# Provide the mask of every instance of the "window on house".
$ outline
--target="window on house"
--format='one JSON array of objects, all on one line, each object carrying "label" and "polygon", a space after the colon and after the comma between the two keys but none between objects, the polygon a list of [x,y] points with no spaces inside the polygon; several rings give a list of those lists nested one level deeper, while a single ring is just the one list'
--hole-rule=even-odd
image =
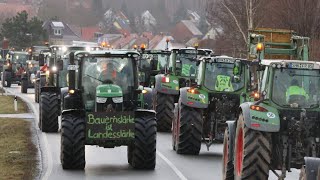
[{"label": "window on house", "polygon": [[61,30],[59,29],[54,29],[54,35],[61,35]]}]

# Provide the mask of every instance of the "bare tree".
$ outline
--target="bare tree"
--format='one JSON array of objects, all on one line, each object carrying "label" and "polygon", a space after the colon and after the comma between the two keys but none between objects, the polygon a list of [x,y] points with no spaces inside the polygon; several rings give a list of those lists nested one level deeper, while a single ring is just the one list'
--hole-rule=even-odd
[{"label": "bare tree", "polygon": [[261,13],[267,10],[266,9],[267,0],[208,0],[206,12],[207,12],[207,17],[213,28],[220,29],[221,33],[218,33],[218,37],[215,39],[224,39],[225,42],[219,42],[218,44],[224,43],[228,42],[229,48],[225,48],[230,50],[230,52],[226,54],[235,54],[235,49],[239,49],[237,56],[242,55],[242,52],[246,50],[247,39],[247,35],[248,29],[251,29],[261,25],[265,17]]}]

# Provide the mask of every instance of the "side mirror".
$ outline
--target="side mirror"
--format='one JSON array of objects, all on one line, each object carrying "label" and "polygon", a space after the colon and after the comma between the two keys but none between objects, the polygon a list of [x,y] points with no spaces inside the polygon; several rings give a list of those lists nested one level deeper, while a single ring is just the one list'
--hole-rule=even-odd
[{"label": "side mirror", "polygon": [[158,60],[152,59],[150,63],[151,69],[152,70],[158,70],[157,66],[158,68]]},{"label": "side mirror", "polygon": [[58,60],[57,63],[57,67],[58,71],[59,71],[63,70],[63,65],[64,67],[63,60]]},{"label": "side mirror", "polygon": [[232,82],[235,83],[240,83],[241,81],[241,77],[237,75],[234,75],[232,78]]},{"label": "side mirror", "polygon": [[39,66],[44,66],[45,62],[44,63],[45,59],[45,58],[44,54],[39,54]]}]

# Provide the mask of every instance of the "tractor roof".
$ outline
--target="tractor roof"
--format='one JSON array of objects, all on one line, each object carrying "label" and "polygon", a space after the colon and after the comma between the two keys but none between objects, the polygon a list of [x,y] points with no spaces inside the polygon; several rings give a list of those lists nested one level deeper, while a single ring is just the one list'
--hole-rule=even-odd
[{"label": "tractor roof", "polygon": [[262,60],[261,63],[262,65],[276,67],[299,69],[320,69],[320,62],[311,61],[293,60],[271,60],[267,59],[269,60]]},{"label": "tractor roof", "polygon": [[141,54],[134,50],[101,50],[97,51],[90,51],[92,52],[84,51],[79,51],[75,52],[75,54],[76,56],[80,54],[87,54],[93,56],[105,56],[112,55],[121,56],[125,56],[129,54],[134,54],[139,55]]},{"label": "tractor roof", "polygon": [[228,63],[234,63],[236,61],[243,61],[252,62],[250,61],[245,59],[235,58],[227,56],[217,56],[211,57],[213,56],[208,56],[206,57],[202,57],[201,56],[200,61],[213,62]]}]

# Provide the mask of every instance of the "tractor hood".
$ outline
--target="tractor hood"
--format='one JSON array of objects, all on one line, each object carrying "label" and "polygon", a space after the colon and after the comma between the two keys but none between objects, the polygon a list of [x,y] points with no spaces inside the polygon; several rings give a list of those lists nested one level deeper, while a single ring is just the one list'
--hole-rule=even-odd
[{"label": "tractor hood", "polygon": [[111,84],[105,84],[97,86],[96,91],[96,96],[99,97],[122,97],[123,95],[121,87],[117,85]]}]

